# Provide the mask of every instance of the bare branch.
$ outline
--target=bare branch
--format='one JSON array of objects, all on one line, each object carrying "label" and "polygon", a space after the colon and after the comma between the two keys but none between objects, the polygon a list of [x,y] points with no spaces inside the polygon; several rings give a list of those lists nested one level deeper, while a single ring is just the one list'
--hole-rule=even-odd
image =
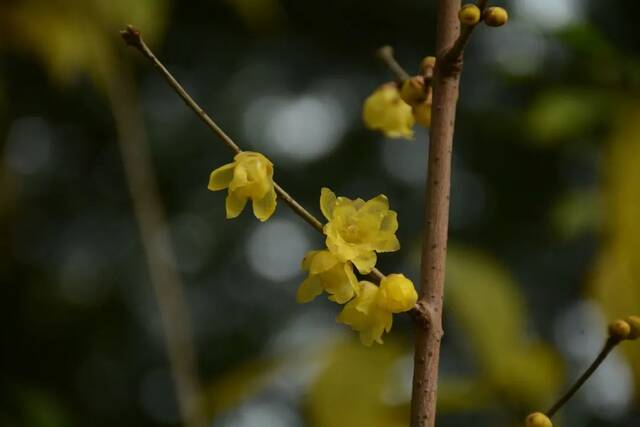
[{"label": "bare branch", "polygon": [[138,225],[149,272],[149,277],[158,306],[165,344],[172,376],[176,386],[177,401],[185,427],[205,427],[206,417],[202,404],[201,387],[197,372],[196,350],[193,341],[188,308],[182,280],[176,269],[176,259],[173,250],[166,217],[160,196],[151,159],[148,140],[139,108],[139,103],[130,77],[125,67],[120,73],[115,73],[110,70],[101,70],[101,75],[111,107],[118,132],[118,142],[135,215]]},{"label": "bare branch", "polygon": [[437,37],[436,48],[437,58],[432,82],[433,98],[425,201],[423,241],[421,267],[421,292],[418,305],[429,308],[428,322],[419,323],[416,332],[411,410],[411,427],[431,427],[435,426],[439,356],[442,333],[442,316],[448,231],[450,187],[451,181],[451,163],[455,117],[459,88],[459,81],[462,62],[460,58],[446,55],[460,35],[458,13],[461,4],[460,0],[438,0]]},{"label": "bare branch", "polygon": [[610,353],[621,341],[610,336],[606,341],[602,349],[590,366],[585,371],[576,381],[570,389],[562,396],[558,400],[545,414],[550,418],[570,400],[574,395],[590,377],[598,368]]}]

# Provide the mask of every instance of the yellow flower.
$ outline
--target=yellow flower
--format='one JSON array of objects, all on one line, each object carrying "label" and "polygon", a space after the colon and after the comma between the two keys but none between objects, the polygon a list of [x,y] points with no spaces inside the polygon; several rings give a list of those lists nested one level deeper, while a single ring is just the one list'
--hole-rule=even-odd
[{"label": "yellow flower", "polygon": [[390,83],[381,86],[377,89],[365,100],[363,108],[363,119],[367,127],[374,130],[380,130],[387,136],[393,138],[402,138],[409,139],[413,138],[413,133],[412,128],[414,124],[414,119],[410,106],[402,100],[399,90],[395,84]]},{"label": "yellow flower", "polygon": [[395,211],[390,210],[386,196],[380,195],[366,202],[361,199],[352,200],[345,197],[337,197],[328,187],[321,190],[320,205],[322,212],[328,221],[323,230],[327,237],[326,244],[329,250],[343,262],[351,261],[361,274],[368,274],[373,268],[377,260],[376,252],[392,252],[399,249],[400,245],[395,233],[398,227],[397,215]]},{"label": "yellow flower", "polygon": [[402,274],[392,274],[382,279],[379,287],[367,281],[358,282],[358,289],[356,297],[347,304],[337,318],[339,322],[350,326],[360,333],[361,342],[365,345],[369,346],[374,342],[382,344],[382,334],[391,330],[393,319],[392,314],[407,311],[414,307],[417,301],[417,295],[413,283]]},{"label": "yellow flower", "polygon": [[273,165],[266,157],[259,153],[246,151],[238,154],[234,157],[234,162],[218,168],[211,173],[208,186],[208,190],[215,191],[228,188],[228,195],[226,199],[226,215],[228,219],[237,217],[243,210],[248,199],[252,199],[254,215],[261,221],[265,221],[274,213],[276,206],[276,195],[273,180]]},{"label": "yellow flower", "polygon": [[380,290],[376,285],[367,281],[360,281],[358,295],[345,306],[337,318],[338,322],[351,326],[356,331],[360,332],[360,340],[364,345],[369,346],[375,342],[383,344],[381,337],[384,332],[389,332],[392,326],[392,313],[382,308],[378,304],[378,298]]},{"label": "yellow flower", "polygon": [[297,302],[302,303],[309,302],[324,291],[330,294],[329,300],[342,304],[350,300],[355,296],[357,289],[357,281],[351,263],[347,262],[341,262],[337,257],[327,250],[309,251],[302,261],[302,266],[303,270],[308,271],[308,277],[303,281],[298,290],[297,295]]},{"label": "yellow flower", "polygon": [[416,122],[420,125],[426,128],[429,128],[431,124],[431,108],[432,106],[430,100],[419,104],[413,107],[412,111]]},{"label": "yellow flower", "polygon": [[379,300],[378,302],[379,306],[393,313],[398,313],[407,311],[414,307],[417,301],[418,296],[413,283],[402,274],[390,274],[381,280],[380,287]]}]

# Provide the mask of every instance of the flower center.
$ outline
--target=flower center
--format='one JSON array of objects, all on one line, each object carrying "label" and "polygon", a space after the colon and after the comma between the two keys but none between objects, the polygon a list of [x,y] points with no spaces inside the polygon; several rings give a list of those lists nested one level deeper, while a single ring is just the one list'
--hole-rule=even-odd
[{"label": "flower center", "polygon": [[352,241],[356,239],[358,235],[358,230],[359,232],[358,226],[355,224],[351,224],[346,227],[344,231],[345,231],[344,236],[345,240]]}]

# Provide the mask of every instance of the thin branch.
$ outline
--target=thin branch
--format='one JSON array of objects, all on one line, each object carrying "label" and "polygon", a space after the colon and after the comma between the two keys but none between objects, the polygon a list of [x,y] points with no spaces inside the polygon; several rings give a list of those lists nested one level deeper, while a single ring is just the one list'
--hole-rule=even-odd
[{"label": "thin branch", "polygon": [[100,73],[113,113],[118,133],[118,141],[135,216],[138,224],[149,272],[150,280],[158,306],[172,376],[176,386],[177,401],[185,427],[205,427],[206,418],[202,405],[201,388],[197,372],[196,350],[192,338],[188,308],[181,278],[176,269],[176,258],[172,248],[167,221],[158,190],[149,150],[149,145],[138,102],[131,79],[126,69],[120,69],[121,73],[115,73],[111,70],[101,69]]},{"label": "thin branch", "polygon": [[[129,25],[126,30],[121,31],[121,36],[128,45],[134,47],[146,57],[160,73],[168,83],[180,97],[215,134],[235,155],[242,151],[238,145],[217,125],[197,102],[191,97],[153,53],[148,47],[142,38],[140,31]],[[308,211],[278,184],[274,182],[274,188],[279,197],[297,214],[306,222],[324,236],[323,224],[313,215]],[[368,276],[378,282],[384,278],[384,274],[374,267]]]},{"label": "thin branch", "polygon": [[572,387],[561,397],[558,400],[545,414],[550,418],[570,400],[573,396],[590,377],[594,373],[609,354],[621,341],[613,337],[609,337],[602,349],[590,366],[585,371],[576,381]]},{"label": "thin branch", "polygon": [[437,58],[432,83],[433,92],[432,119],[430,135],[424,215],[424,225],[421,264],[421,291],[417,307],[421,309],[427,322],[418,322],[416,330],[411,411],[411,427],[433,427],[435,423],[440,345],[443,333],[442,324],[442,315],[448,235],[449,206],[451,179],[451,165],[455,119],[459,88],[460,74],[462,66],[462,48],[456,56],[449,55],[460,36],[460,28],[458,15],[461,5],[461,0],[438,0],[436,54]]},{"label": "thin branch", "polygon": [[[461,60],[462,54],[469,40],[471,35],[476,27],[480,23],[473,25],[464,25],[458,37],[455,41],[452,47],[446,52],[445,57],[446,60],[451,63],[455,63]],[[476,5],[480,10],[482,15],[487,5],[488,0],[477,0]]]},{"label": "thin branch", "polygon": [[168,83],[178,94],[181,98],[221,140],[235,155],[242,151],[238,145],[223,131],[193,99],[158,59],[148,47],[142,38],[140,31],[129,24],[126,30],[121,31],[121,35],[127,45],[134,47],[144,55],[160,73]]},{"label": "thin branch", "polygon": [[410,76],[404,69],[396,60],[394,56],[394,52],[392,47],[387,45],[382,47],[378,49],[376,53],[378,58],[384,63],[395,76],[400,83],[406,80],[410,79]]}]

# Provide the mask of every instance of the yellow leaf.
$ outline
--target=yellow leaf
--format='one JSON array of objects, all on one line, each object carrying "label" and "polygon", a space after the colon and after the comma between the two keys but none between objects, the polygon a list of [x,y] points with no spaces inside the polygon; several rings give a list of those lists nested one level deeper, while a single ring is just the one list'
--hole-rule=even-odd
[{"label": "yellow leaf", "polygon": [[114,72],[113,58],[116,46],[121,49],[121,41],[118,35],[118,30],[128,23],[135,23],[143,32],[147,41],[153,41],[163,29],[165,21],[166,0],[113,0],[109,1],[93,0],[24,0],[13,4],[5,9],[9,30],[2,34],[10,45],[32,53],[45,65],[54,79],[65,84],[82,73],[89,73],[99,85],[99,74],[107,70]]},{"label": "yellow leaf", "polygon": [[327,365],[311,388],[306,405],[311,424],[315,427],[355,427],[359,426],[376,427],[406,427],[409,418],[408,407],[408,400],[402,399],[398,402],[389,398],[397,396],[397,391],[401,386],[402,377],[397,373],[399,364],[406,360],[404,348],[396,342],[388,340],[385,345],[369,348],[353,341],[346,342],[339,344],[326,355]]},{"label": "yellow leaf", "polygon": [[548,403],[553,397],[559,386],[561,370],[558,358],[550,347],[536,340],[528,339],[526,333],[527,308],[512,277],[498,262],[477,251],[452,247],[449,252],[448,261],[447,306],[464,331],[480,370],[478,380],[488,384],[515,404],[524,404],[534,407]]},{"label": "yellow leaf", "polygon": [[205,389],[206,408],[211,418],[218,414],[235,407],[261,390],[270,380],[278,365],[274,362],[261,359],[255,359],[245,363],[227,373]]},{"label": "yellow leaf", "polygon": [[284,18],[284,11],[279,0],[226,0],[245,21],[248,27],[257,31],[269,30],[281,23]]},{"label": "yellow leaf", "polygon": [[[633,110],[625,112],[616,126],[609,145],[605,162],[606,184],[603,195],[605,209],[603,230],[607,238],[599,256],[591,282],[590,291],[594,298],[600,302],[609,320],[634,314],[640,314],[640,191],[637,186],[640,181],[640,105]],[[634,373],[636,384],[640,383],[640,345],[629,344],[620,346],[627,355]]]}]

